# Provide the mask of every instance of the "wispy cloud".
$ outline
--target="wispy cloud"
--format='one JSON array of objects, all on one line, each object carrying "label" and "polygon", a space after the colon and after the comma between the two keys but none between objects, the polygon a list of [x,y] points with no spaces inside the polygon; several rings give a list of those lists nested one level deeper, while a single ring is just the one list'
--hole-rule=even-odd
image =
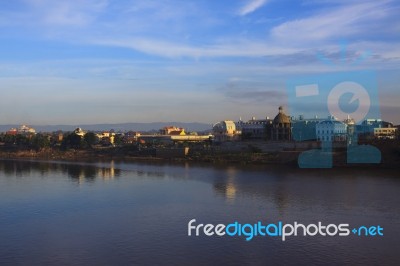
[{"label": "wispy cloud", "polygon": [[277,102],[281,101],[285,98],[285,94],[281,91],[271,91],[255,90],[251,90],[251,88],[242,88],[242,90],[238,91],[228,91],[226,92],[226,96],[242,102],[244,101],[249,102],[247,101],[255,102],[253,101],[262,102]]},{"label": "wispy cloud", "polygon": [[243,6],[239,9],[238,14],[241,16],[245,16],[255,11],[263,6],[267,3],[267,0],[252,0],[248,2]]},{"label": "wispy cloud", "polygon": [[204,57],[258,57],[275,54],[289,54],[295,52],[296,50],[289,48],[280,47],[266,44],[266,42],[245,40],[246,39],[237,39],[232,42],[218,42],[211,44],[197,45],[183,44],[176,42],[167,41],[148,38],[137,37],[137,38],[126,39],[98,40],[94,41],[95,44],[131,48],[144,53],[149,54],[172,58],[177,57],[201,58]]},{"label": "wispy cloud", "polygon": [[[38,101],[32,96],[20,98],[21,90],[31,91],[35,95],[54,95],[54,106],[62,105],[61,115],[79,118],[79,112],[71,109],[72,104],[94,108],[93,114],[87,111],[88,119],[104,118],[109,114],[117,118],[121,113],[144,113],[137,105],[146,105],[146,120],[161,119],[173,115],[178,119],[226,119],[228,115],[241,116],[255,112],[260,114],[276,112],[276,104],[285,101],[285,80],[292,75],[308,75],[336,71],[358,70],[364,67],[370,67],[382,73],[393,72],[393,78],[387,82],[390,86],[382,86],[384,92],[393,92],[391,107],[400,100],[396,85],[400,59],[400,27],[398,21],[400,5],[396,0],[372,0],[356,1],[334,0],[304,0],[296,4],[296,12],[287,12],[294,5],[290,0],[268,6],[268,12],[262,12],[271,0],[240,0],[228,10],[224,1],[138,0],[17,0],[0,3],[0,28],[2,32],[0,46],[0,87],[11,89],[0,100],[0,111],[14,110],[16,101],[21,109],[33,109],[38,105],[43,106],[43,112],[32,114],[33,118],[44,117],[49,108],[45,100]],[[164,112],[166,103],[192,107],[198,105],[199,109],[206,110],[207,114],[180,110]],[[364,51],[370,51],[371,56],[359,65],[353,64]],[[342,60],[340,40],[348,40],[346,60]],[[319,53],[332,61],[332,65],[325,64],[315,56]],[[110,110],[101,113],[102,106],[109,103],[108,98],[112,98]],[[126,109],[120,109],[117,104],[126,100]],[[74,97],[82,98],[81,105],[75,102]],[[51,93],[54,88],[67,93]],[[96,95],[96,103],[92,104],[92,95]],[[184,92],[183,98],[177,99]]]},{"label": "wispy cloud", "polygon": [[388,5],[389,1],[366,1],[355,3],[350,2],[338,6],[320,10],[312,15],[304,18],[287,21],[275,27],[271,31],[271,37],[277,41],[290,42],[293,44],[310,43],[317,41],[331,41],[332,39],[349,38],[364,36],[370,37],[372,30],[377,29],[377,25],[380,21],[385,23],[384,19],[394,14],[392,9]]},{"label": "wispy cloud", "polygon": [[217,88],[217,92],[221,93],[223,95],[229,100],[237,103],[246,104],[253,104],[266,103],[281,102],[285,100],[285,94],[280,85],[281,84],[277,84],[270,80],[266,82],[261,81],[253,76],[247,76],[247,78],[235,77],[230,77],[226,83],[222,87]]},{"label": "wispy cloud", "polygon": [[108,0],[98,0],[76,1],[58,0],[60,1],[44,0],[25,0],[32,9],[30,14],[36,14],[39,18],[35,18],[46,24],[55,26],[59,25],[76,26],[81,26],[86,25],[91,22],[95,19],[97,14],[106,8],[108,4]]},{"label": "wispy cloud", "polygon": [[[370,37],[372,30],[379,32],[391,30],[398,34],[399,28],[395,22],[393,27],[386,27],[387,19],[397,15],[399,9],[393,8],[392,1],[385,0],[381,1],[348,2],[340,0],[328,8],[319,6],[310,12],[309,16],[286,20],[273,27],[262,31],[270,34],[253,36],[249,38],[241,35],[237,32],[227,32],[215,26],[215,31],[220,33],[209,35],[205,38],[199,38],[197,31],[201,32],[209,30],[209,25],[201,25],[202,21],[208,21],[213,20],[214,16],[206,11],[200,4],[189,2],[176,7],[176,3],[171,0],[163,1],[144,1],[140,0],[130,1],[92,0],[81,1],[21,0],[29,3],[32,10],[26,20],[33,21],[40,21],[47,26],[39,28],[46,33],[46,37],[61,38],[77,43],[89,44],[129,48],[145,54],[168,58],[177,58],[181,57],[192,58],[244,57],[285,56],[291,54],[304,54],[305,50],[310,54],[314,54],[317,49],[329,50],[338,40],[348,38],[357,38],[364,41]],[[237,13],[243,16],[252,13],[266,4],[269,0],[254,0],[246,2]],[[396,56],[398,52],[391,52],[391,47],[395,48],[397,44],[387,44],[384,53]],[[7,18],[7,21],[19,21],[24,16],[20,16],[15,19]],[[119,13],[117,17],[110,15],[108,10]],[[60,27],[69,27],[69,30],[58,30]],[[104,12],[103,20],[98,17]],[[31,23],[25,20],[25,24]],[[190,35],[190,39],[185,38]]]}]

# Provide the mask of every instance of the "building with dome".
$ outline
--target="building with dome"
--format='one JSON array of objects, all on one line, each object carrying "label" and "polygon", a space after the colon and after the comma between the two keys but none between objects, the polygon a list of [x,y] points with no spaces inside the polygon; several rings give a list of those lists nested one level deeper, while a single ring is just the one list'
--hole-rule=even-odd
[{"label": "building with dome", "polygon": [[292,139],[291,136],[291,121],[290,117],[286,115],[283,111],[283,107],[281,105],[279,108],[279,112],[274,119],[271,126],[270,127],[270,140],[275,141],[289,141]]},{"label": "building with dome", "polygon": [[83,137],[86,135],[86,132],[81,129],[83,128],[76,128],[74,131],[75,134],[80,136]]},{"label": "building with dome", "polygon": [[356,133],[356,124],[355,120],[348,115],[346,119],[342,122],[347,125],[347,142],[349,146],[353,145],[357,145],[358,137]]},{"label": "building with dome", "polygon": [[217,123],[213,125],[213,129],[214,141],[219,142],[234,140],[238,140],[241,132],[236,127],[236,123],[230,120],[226,120]]}]

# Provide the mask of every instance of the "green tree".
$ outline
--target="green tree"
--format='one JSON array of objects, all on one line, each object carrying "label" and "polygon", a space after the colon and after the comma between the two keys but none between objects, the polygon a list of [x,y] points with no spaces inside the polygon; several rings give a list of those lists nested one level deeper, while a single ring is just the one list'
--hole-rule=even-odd
[{"label": "green tree", "polygon": [[86,133],[83,139],[86,145],[90,148],[92,148],[93,145],[96,144],[97,140],[97,138],[96,134],[92,132],[87,132],[89,133]]},{"label": "green tree", "polygon": [[30,142],[28,137],[24,135],[18,134],[15,139],[15,144],[20,147],[27,147],[29,146],[29,142]]},{"label": "green tree", "polygon": [[16,140],[16,136],[15,135],[11,135],[7,134],[5,135],[3,140],[6,145],[11,145],[15,144]]},{"label": "green tree", "polygon": [[80,149],[83,145],[82,137],[73,132],[65,136],[61,144],[61,149],[63,150],[67,150],[72,148],[75,149]]},{"label": "green tree", "polygon": [[50,146],[50,142],[48,137],[41,134],[37,134],[32,138],[30,142],[31,142],[30,146],[37,151],[39,151]]},{"label": "green tree", "polygon": [[120,134],[116,134],[114,137],[114,143],[116,146],[120,146],[124,144],[124,136]]}]

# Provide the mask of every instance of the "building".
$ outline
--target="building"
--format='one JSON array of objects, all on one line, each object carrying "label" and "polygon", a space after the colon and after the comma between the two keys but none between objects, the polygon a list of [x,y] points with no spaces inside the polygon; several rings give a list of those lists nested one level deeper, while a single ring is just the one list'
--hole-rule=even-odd
[{"label": "building", "polygon": [[18,130],[18,134],[26,135],[27,134],[36,134],[36,130],[35,129],[30,127],[26,125],[21,125],[19,129]]},{"label": "building", "polygon": [[356,125],[355,131],[358,137],[362,138],[363,139],[369,139],[374,137],[374,128],[378,128],[382,127],[382,125],[383,121],[380,119],[365,119],[365,120],[360,123],[361,124]]},{"label": "building", "polygon": [[347,126],[347,141],[348,145],[357,145],[358,139],[358,137],[356,131],[356,123],[354,119],[350,118],[349,114],[348,117],[343,121]]},{"label": "building", "polygon": [[395,127],[387,127],[383,128],[374,128],[374,137],[378,139],[395,139],[397,135],[397,128]]},{"label": "building", "polygon": [[299,141],[313,141],[317,140],[316,129],[316,125],[321,122],[325,120],[325,119],[318,118],[317,115],[315,118],[305,119],[301,114],[297,119],[293,118],[291,119],[292,133],[292,140]]},{"label": "building", "polygon": [[114,143],[115,138],[116,134],[114,132],[110,131],[103,131],[103,132],[96,134],[96,136],[98,139],[100,143],[100,144],[105,145],[113,145]]},{"label": "building", "polygon": [[184,129],[181,130],[171,131],[170,131],[168,135],[175,136],[185,136],[186,134]]},{"label": "building", "polygon": [[80,136],[83,137],[85,136],[86,132],[81,129],[83,128],[76,128],[74,131],[75,134]]},{"label": "building", "polygon": [[316,125],[316,132],[317,140],[321,141],[322,142],[345,142],[347,139],[347,125],[344,123],[335,119],[334,117],[329,117],[328,119],[321,122]]},{"label": "building", "polygon": [[18,134],[18,130],[16,128],[12,128],[6,132],[6,135],[13,135],[14,136]]},{"label": "building", "polygon": [[252,119],[246,122],[241,121],[241,120],[237,123],[237,127],[241,129],[241,135],[243,140],[266,140],[267,138],[267,128],[271,126],[273,121],[267,117],[266,119],[256,120],[254,116]]},{"label": "building", "polygon": [[138,138],[142,135],[141,134],[140,132],[130,131],[125,134],[125,143],[133,143],[137,142]]},{"label": "building", "polygon": [[64,134],[63,131],[59,130],[54,132],[51,134],[51,136],[50,142],[53,144],[61,143],[62,142],[64,138]]},{"label": "building", "polygon": [[291,139],[291,121],[289,117],[283,112],[283,108],[281,105],[279,108],[279,112],[274,119],[271,126],[269,127],[270,135],[270,140],[275,141],[290,141]]},{"label": "building", "polygon": [[237,130],[235,122],[234,122],[230,120],[226,120],[217,123],[213,125],[213,129],[214,141],[219,142],[225,141],[238,140],[240,135],[240,130]]},{"label": "building", "polygon": [[185,135],[185,129],[183,128],[172,126],[168,126],[166,127],[165,127],[160,130],[160,134],[163,135]]},{"label": "building", "polygon": [[[360,125],[356,125],[355,130],[356,135],[357,134],[358,138],[365,141],[366,140],[371,140],[375,138],[391,138],[390,134],[394,134],[393,138],[395,138],[396,132],[397,131],[390,128],[394,128],[394,127],[393,123],[381,120],[382,119],[365,119]],[[382,129],[387,129],[386,131],[380,130]]]},{"label": "building", "polygon": [[18,129],[14,128],[12,128],[5,133],[8,135],[32,135],[36,134],[36,130],[35,129],[30,127],[26,125],[21,125]]},{"label": "building", "polygon": [[244,140],[260,140],[283,141],[288,141],[292,140],[292,134],[291,121],[290,117],[285,114],[283,110],[282,106],[279,107],[279,112],[272,121],[268,116],[264,119],[258,120],[254,117],[250,120],[246,122],[240,120],[237,124],[237,133],[241,132],[241,138]]}]

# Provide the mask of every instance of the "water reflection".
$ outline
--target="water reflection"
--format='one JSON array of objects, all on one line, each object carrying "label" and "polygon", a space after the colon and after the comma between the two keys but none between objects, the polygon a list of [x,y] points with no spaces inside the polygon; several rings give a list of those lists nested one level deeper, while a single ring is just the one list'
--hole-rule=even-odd
[{"label": "water reflection", "polygon": [[[261,168],[243,168],[230,166],[215,168],[203,167],[198,165],[194,166],[186,163],[181,166],[158,164],[132,164],[114,160],[94,163],[79,163],[9,160],[0,160],[0,171],[7,177],[22,177],[34,174],[42,176],[56,176],[60,174],[67,176],[74,182],[79,184],[86,183],[92,183],[98,180],[111,181],[121,176],[122,171],[139,179],[154,180],[164,180],[168,179],[181,180],[196,180],[204,183],[211,183],[216,194],[225,198],[228,203],[233,203],[239,198],[247,197],[263,199],[273,204],[282,214],[295,203],[304,206],[312,206],[316,204],[331,206],[335,204],[344,209],[351,209],[363,202],[370,201],[369,205],[378,209],[379,205],[375,203],[380,196],[386,198],[388,194],[378,190],[380,184],[390,182],[395,186],[400,184],[396,171],[387,170],[355,169],[334,169],[321,171],[315,170],[292,169],[288,172],[286,168],[273,167]],[[394,201],[400,204],[398,197],[387,200]]]},{"label": "water reflection", "polygon": [[41,176],[56,176],[60,174],[68,176],[72,180],[77,182],[78,184],[86,182],[93,182],[97,179],[108,180],[112,180],[120,176],[122,170],[115,168],[115,162],[113,161],[106,163],[95,164],[81,163],[55,162],[32,161],[26,160],[0,160],[0,171],[3,172],[6,177],[20,177],[29,176],[33,174],[38,174]]},{"label": "water reflection", "polygon": [[321,208],[321,210],[338,209],[344,210],[367,209],[374,209],[379,212],[388,204],[392,206],[400,206],[400,197],[396,196],[394,187],[400,187],[400,180],[397,176],[397,172],[392,170],[372,169],[333,169],[329,171],[305,171],[301,169],[292,169],[272,168],[263,170],[266,172],[254,171],[250,169],[227,168],[223,171],[215,173],[208,181],[213,183],[213,187],[217,195],[223,196],[229,203],[238,198],[258,198],[273,205],[279,212],[281,216],[290,212],[296,207],[301,209],[314,208]]},{"label": "water reflection", "polygon": [[[0,160],[0,236],[0,264],[17,265],[21,264],[50,265],[99,265],[104,264],[119,265],[143,264],[148,265],[169,264],[196,265],[215,264],[294,264],[321,265],[338,258],[344,258],[337,264],[395,264],[399,246],[397,238],[400,229],[400,181],[395,172],[369,169],[365,170],[335,169],[328,171],[307,171],[274,167],[201,166],[187,163],[180,165],[153,163],[132,163],[121,161],[105,161],[82,163]],[[380,223],[389,233],[382,239],[332,238],[298,238],[282,243],[275,239],[257,239],[247,242],[239,238],[188,238],[186,232],[188,221],[195,218],[202,222],[219,222],[226,223],[234,221],[253,222],[266,219],[271,222],[286,221],[337,223],[345,222],[357,225]],[[358,247],[355,253],[348,252]],[[374,258],[369,258],[368,254],[374,254]]]},{"label": "water reflection", "polygon": [[214,184],[213,186],[216,192],[222,195],[227,198],[227,202],[233,203],[235,199],[237,190],[235,182],[236,174],[237,174],[237,170],[236,168],[231,166],[232,167],[227,167],[222,178],[214,180]]}]

